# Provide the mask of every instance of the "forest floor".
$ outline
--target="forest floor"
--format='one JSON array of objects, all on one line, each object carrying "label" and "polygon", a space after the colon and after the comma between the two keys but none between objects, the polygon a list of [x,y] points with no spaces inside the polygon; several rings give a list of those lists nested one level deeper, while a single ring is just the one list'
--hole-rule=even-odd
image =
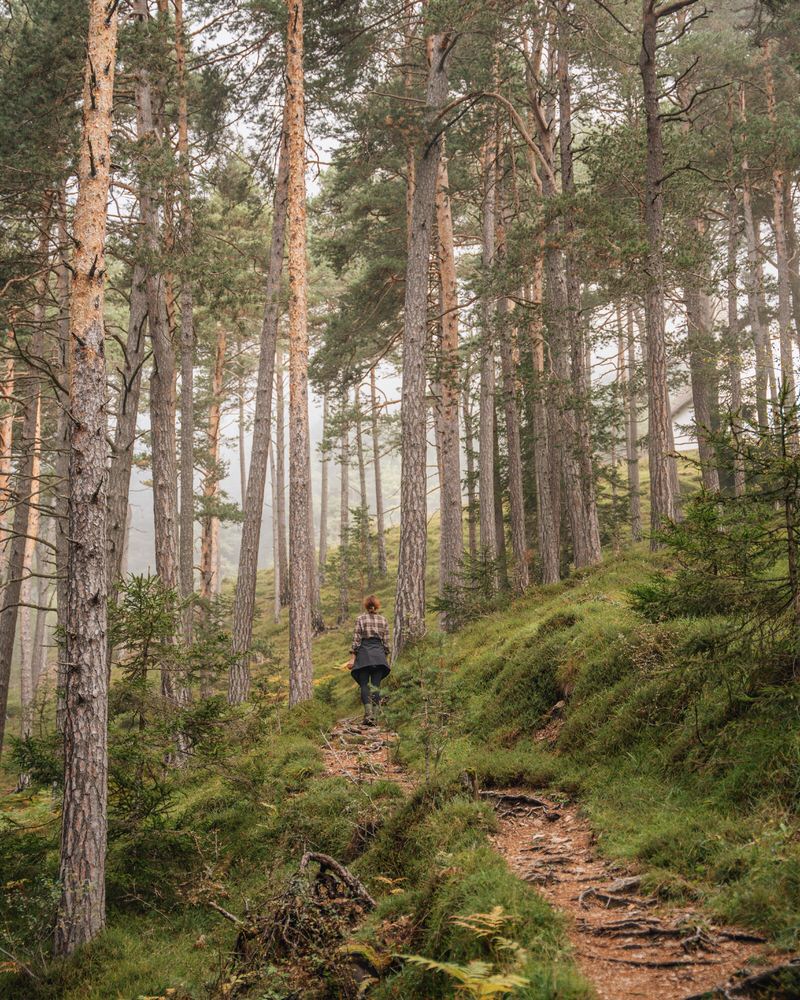
[{"label": "forest floor", "polygon": [[[488,840],[519,879],[532,885],[566,921],[567,932],[578,967],[600,1000],[628,1000],[657,997],[661,1000],[686,1000],[691,997],[728,995],[723,990],[735,988],[756,968],[782,964],[788,957],[769,946],[763,936],[741,928],[716,925],[701,909],[666,905],[654,897],[640,894],[641,878],[619,864],[604,860],[595,849],[595,835],[579,807],[565,799],[545,798],[527,787],[481,790],[474,788],[474,795],[490,804],[497,815],[497,831]],[[389,779],[408,793],[416,787],[413,777],[396,761],[397,734],[383,724],[364,726],[356,716],[340,719],[328,735],[323,735],[325,774],[364,786]]]}]

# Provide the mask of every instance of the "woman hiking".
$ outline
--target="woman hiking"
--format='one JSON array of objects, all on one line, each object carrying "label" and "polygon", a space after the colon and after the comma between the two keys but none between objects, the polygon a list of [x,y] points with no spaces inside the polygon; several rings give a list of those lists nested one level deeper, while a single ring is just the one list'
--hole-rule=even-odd
[{"label": "woman hiking", "polygon": [[350,669],[353,677],[359,685],[362,703],[364,707],[364,725],[375,725],[374,707],[380,704],[380,684],[390,671],[388,659],[390,653],[389,638],[389,626],[386,618],[379,613],[380,601],[375,595],[370,595],[364,599],[364,611],[356,620],[351,651]]}]

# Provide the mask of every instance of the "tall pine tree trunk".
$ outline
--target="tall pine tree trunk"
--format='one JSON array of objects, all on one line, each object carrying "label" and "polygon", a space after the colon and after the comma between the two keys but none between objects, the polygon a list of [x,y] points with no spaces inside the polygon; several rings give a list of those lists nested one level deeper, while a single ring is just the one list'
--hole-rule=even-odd
[{"label": "tall pine tree trunk", "polygon": [[[70,427],[68,410],[71,375],[69,362],[70,346],[71,270],[67,258],[70,237],[67,229],[65,193],[63,189],[59,192],[58,213],[58,233],[59,255],[57,266],[57,291],[58,305],[57,328],[57,364],[61,388],[58,392],[58,412],[56,426],[57,455],[55,461],[55,474],[56,482],[54,507],[57,626],[60,636],[66,632],[68,596],[67,592],[69,468],[70,459],[69,446]],[[56,724],[59,734],[64,732],[66,667],[63,643],[59,643],[57,654],[56,699]]]},{"label": "tall pine tree trunk", "polygon": [[372,557],[369,534],[370,520],[367,488],[365,459],[362,432],[362,419],[360,387],[356,387],[354,400],[355,408],[356,449],[359,473],[360,507],[361,511],[360,534],[361,555],[362,563],[366,570],[366,585],[368,592],[373,589],[373,578]]},{"label": "tall pine tree trunk", "polygon": [[[788,254],[785,209],[787,181],[782,152],[779,147],[774,154],[775,160],[772,167],[772,195],[778,293],[778,317],[781,376],[782,389],[788,394],[787,399],[792,405],[795,400],[795,385],[791,329],[791,291]],[[764,44],[764,77],[769,119],[774,129],[778,128],[777,108],[772,63],[776,42],[773,38]]]},{"label": "tall pine tree trunk", "polygon": [[470,398],[469,378],[465,376],[462,391],[462,406],[464,429],[464,446],[466,461],[468,543],[470,563],[474,568],[478,555],[478,526],[476,516],[477,506],[475,457],[472,402]]},{"label": "tall pine tree trunk", "polygon": [[[175,355],[167,318],[164,276],[153,269],[161,251],[158,206],[145,166],[141,171],[139,194],[140,212],[148,251],[152,259],[146,278],[148,325],[153,357],[153,366],[150,379],[150,410],[155,551],[156,571],[165,587],[178,593],[178,501],[176,451]],[[136,73],[135,88],[138,145],[142,156],[158,155],[160,143],[155,125],[152,91],[148,71],[141,66]],[[188,696],[181,677],[173,675],[170,667],[163,667],[161,677],[162,696],[177,704],[186,703]],[[149,16],[145,0],[136,0],[133,11],[141,26]]]},{"label": "tall pine tree trunk", "polygon": [[64,778],[59,879],[61,891],[53,945],[56,956],[68,955],[100,933],[105,923],[105,868],[106,846],[108,668],[107,662],[106,385],[103,314],[105,274],[104,250],[111,161],[110,148],[118,9],[102,0],[91,0],[83,100],[83,122],[78,172],[78,195],[75,209],[73,279],[70,319],[71,372],[69,411],[70,420],[68,605],[65,644],[66,677],[64,745]]},{"label": "tall pine tree trunk", "polygon": [[[218,323],[214,365],[211,381],[211,397],[206,438],[209,464],[203,483],[203,494],[206,505],[212,508],[219,493],[219,468],[221,412],[225,356],[227,345],[226,328]],[[203,518],[201,528],[200,573],[200,586],[199,593],[202,600],[208,602],[212,600],[217,592],[217,572],[220,524],[219,517],[212,513],[206,513]]]},{"label": "tall pine tree trunk", "polygon": [[[238,704],[247,698],[250,684],[248,654],[252,638],[258,556],[271,434],[272,389],[275,373],[280,288],[288,207],[289,155],[287,137],[282,134],[274,199],[270,251],[260,343],[258,373],[249,474],[246,492],[243,497],[243,521],[236,589],[233,612],[232,647],[236,659],[229,676],[229,702]],[[278,418],[276,424],[279,436],[279,469],[283,469],[283,391],[277,395]],[[281,586],[285,580],[285,546],[280,571]],[[279,364],[277,377],[283,379]],[[279,502],[283,499],[281,481]]]},{"label": "tall pine tree trunk", "polygon": [[15,386],[14,377],[15,366],[12,351],[14,347],[14,335],[13,328],[9,326],[6,337],[8,351],[2,381],[0,385],[0,588],[4,584],[7,559],[9,549],[6,525],[8,516],[7,512],[12,470],[12,457],[14,418],[13,398]]},{"label": "tall pine tree trunk", "polygon": [[135,443],[142,370],[145,357],[147,313],[146,271],[138,262],[133,269],[130,294],[127,335],[119,389],[108,491],[108,570],[110,588],[115,587],[121,575],[123,550],[125,545],[129,492]]},{"label": "tall pine tree trunk", "polygon": [[373,452],[373,463],[376,511],[377,548],[378,554],[378,570],[381,577],[385,576],[388,571],[385,532],[385,519],[381,464],[382,466],[379,427],[379,407],[377,395],[376,374],[374,366],[370,372],[371,412],[371,433]]},{"label": "tall pine tree trunk", "polygon": [[[458,305],[452,217],[447,160],[442,156],[439,165],[436,194],[441,320],[441,336],[438,378],[437,423],[441,457],[440,502],[440,521],[441,527],[439,580],[440,596],[458,588],[463,556],[462,496],[461,487],[459,419],[459,380]],[[449,626],[446,614],[441,621],[446,631]]]},{"label": "tall pine tree trunk", "polygon": [[643,28],[639,64],[643,87],[647,137],[646,172],[644,213],[648,244],[647,250],[645,308],[647,339],[649,417],[648,437],[651,505],[651,549],[660,548],[659,531],[680,514],[679,497],[669,394],[664,305],[665,287],[663,252],[663,199],[664,155],[659,100],[659,84],[656,65],[658,16],[655,0],[643,0]]},{"label": "tall pine tree trunk", "polygon": [[[768,387],[771,349],[765,314],[761,307],[762,299],[763,281],[757,234],[753,210],[753,195],[748,158],[744,155],[741,162],[742,188],[742,210],[748,262],[745,279],[745,286],[748,303],[748,314],[755,353],[755,383],[758,424],[765,429],[769,426]],[[739,86],[739,115],[741,124],[746,127],[747,117],[745,86],[743,80]]]},{"label": "tall pine tree trunk", "polygon": [[342,402],[340,456],[340,501],[339,574],[339,602],[338,623],[341,624],[346,621],[349,615],[349,566],[348,562],[349,540],[349,434],[346,419],[347,395],[345,394]]},{"label": "tall pine tree trunk", "polygon": [[181,420],[180,443],[180,575],[180,591],[184,604],[182,619],[184,642],[192,642],[193,614],[190,598],[194,591],[194,403],[193,387],[195,342],[193,308],[193,290],[189,266],[189,259],[192,251],[193,229],[188,124],[188,105],[186,75],[186,40],[184,36],[183,0],[173,0],[178,101],[178,157],[181,218],[180,223],[180,235],[182,262],[180,281],[180,357],[181,383],[180,402]]},{"label": "tall pine tree trunk", "polygon": [[[573,198],[576,194],[573,165],[571,88],[568,47],[565,41],[565,21],[561,18],[558,28],[558,56],[557,60],[559,123],[560,127],[559,146],[562,177],[562,193],[568,197],[563,210],[565,245],[564,261],[566,306],[565,320],[570,358],[570,387],[564,389],[572,398],[565,439],[565,451],[573,453],[567,457],[573,537],[580,533],[580,541],[575,544],[576,566],[601,562],[602,553],[595,492],[590,419],[591,394],[586,360],[589,355],[587,332],[580,314],[580,286],[572,243],[575,231]],[[577,476],[578,482],[574,483],[573,476]]]},{"label": "tall pine tree trunk", "polygon": [[[495,484],[494,441],[495,405],[494,296],[488,292],[484,294],[481,318],[479,422],[478,488],[480,509],[480,556],[488,575],[488,587],[490,594],[496,590],[498,549],[495,513]],[[487,142],[484,148],[483,165],[482,236],[482,268],[485,279],[491,280],[495,251],[495,217],[496,151],[494,142]]]},{"label": "tall pine tree trunk", "polygon": [[328,554],[328,514],[329,492],[328,472],[329,468],[329,458],[327,446],[327,434],[329,415],[329,405],[327,393],[323,398],[323,421],[321,459],[320,510],[318,563],[318,574],[320,586],[324,584],[325,578],[325,570]]},{"label": "tall pine tree trunk", "polygon": [[[41,394],[36,403],[36,418],[33,451],[31,490],[29,501],[28,534],[24,548],[19,614],[20,618],[19,643],[21,722],[20,735],[23,740],[31,736],[34,688],[34,638],[33,634],[34,622],[33,604],[34,592],[33,582],[34,566],[40,524],[41,492]],[[44,303],[38,304],[35,311],[35,322],[44,323]]]},{"label": "tall pine tree trunk", "polygon": [[639,403],[636,387],[636,353],[632,307],[628,305],[626,309],[626,320],[625,325],[627,356],[627,382],[625,394],[626,424],[626,455],[630,518],[632,538],[635,542],[642,541],[642,523],[639,455]]},{"label": "tall pine tree trunk", "polygon": [[305,159],[305,129],[303,51],[303,0],[288,0],[287,61],[287,124],[289,155],[288,213],[289,347],[290,398],[289,403],[290,470],[290,501],[289,542],[291,593],[289,623],[289,703],[294,704],[312,697],[311,624],[310,580],[312,569],[313,547],[309,533],[309,507],[311,502],[307,367],[308,360]]},{"label": "tall pine tree trunk", "polygon": [[276,357],[276,469],[277,495],[278,548],[281,588],[281,606],[287,606],[290,598],[290,587],[286,538],[286,498],[285,429],[284,370],[282,345],[278,341]]},{"label": "tall pine tree trunk", "polygon": [[429,67],[422,135],[415,164],[415,179],[412,203],[409,248],[405,285],[401,409],[401,436],[402,440],[399,556],[394,628],[396,656],[407,645],[425,634],[425,581],[427,538],[427,423],[425,354],[427,325],[428,270],[439,158],[441,149],[441,130],[437,115],[446,102],[448,90],[446,63],[452,44],[448,35],[439,33],[428,39]]},{"label": "tall pine tree trunk", "polygon": [[270,470],[272,501],[272,546],[273,568],[273,619],[276,624],[280,621],[281,601],[281,591],[280,568],[277,551],[278,523],[277,512],[277,480],[275,460],[273,448],[270,452]]},{"label": "tall pine tree trunk", "polygon": [[547,416],[547,389],[545,385],[544,322],[542,307],[544,267],[543,249],[541,246],[534,261],[532,295],[534,310],[530,328],[534,379],[533,428],[535,452],[535,468],[537,529],[542,581],[545,585],[558,582],[560,578],[560,535],[559,512],[551,471],[554,463],[553,454],[555,450]]},{"label": "tall pine tree trunk", "polygon": [[[36,502],[39,487],[38,478],[34,480],[41,387],[38,369],[32,365],[24,380],[18,371],[15,382],[15,394],[19,400],[21,414],[19,435],[20,455],[15,476],[13,493],[14,513],[10,540],[7,544],[6,576],[0,613],[0,755],[3,748],[12,658],[18,621],[18,608],[21,596],[32,504]],[[35,283],[34,323],[26,354],[36,364],[42,363],[44,338],[44,304],[46,295],[51,201],[48,195],[44,201],[38,249],[40,274]]]}]

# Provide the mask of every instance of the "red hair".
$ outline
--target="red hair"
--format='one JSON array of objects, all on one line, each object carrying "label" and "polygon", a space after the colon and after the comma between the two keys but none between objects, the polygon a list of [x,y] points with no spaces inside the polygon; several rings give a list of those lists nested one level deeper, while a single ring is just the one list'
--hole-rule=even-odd
[{"label": "red hair", "polygon": [[381,603],[378,597],[374,595],[369,595],[364,600],[363,605],[366,611],[371,612],[375,612],[380,611]]}]

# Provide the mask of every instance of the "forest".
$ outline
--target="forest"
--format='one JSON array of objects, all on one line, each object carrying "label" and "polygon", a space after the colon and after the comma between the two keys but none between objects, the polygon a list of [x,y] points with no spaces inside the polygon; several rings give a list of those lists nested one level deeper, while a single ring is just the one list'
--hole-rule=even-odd
[{"label": "forest", "polygon": [[0,997],[12,1000],[393,1000],[455,997],[569,1000],[784,998],[800,997],[800,5],[786,0],[1,0],[0,39]]}]

